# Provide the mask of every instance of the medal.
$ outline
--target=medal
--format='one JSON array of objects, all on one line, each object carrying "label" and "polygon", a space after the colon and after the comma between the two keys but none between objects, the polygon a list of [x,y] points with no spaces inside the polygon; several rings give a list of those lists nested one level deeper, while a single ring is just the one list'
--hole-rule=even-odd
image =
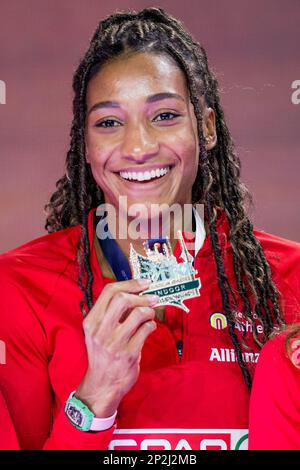
[{"label": "medal", "polygon": [[177,231],[181,247],[181,252],[180,257],[183,262],[178,262],[172,251],[168,238],[150,240],[144,244],[145,248],[146,256],[137,253],[132,244],[130,247],[130,255],[129,259],[132,270],[133,278],[138,279],[150,279],[152,282],[148,289],[140,295],[149,294],[158,295],[159,299],[156,306],[172,305],[182,309],[186,312],[190,310],[184,305],[183,301],[200,295],[201,282],[199,278],[195,278],[196,271],[193,266],[193,258],[188,251],[181,232]]}]

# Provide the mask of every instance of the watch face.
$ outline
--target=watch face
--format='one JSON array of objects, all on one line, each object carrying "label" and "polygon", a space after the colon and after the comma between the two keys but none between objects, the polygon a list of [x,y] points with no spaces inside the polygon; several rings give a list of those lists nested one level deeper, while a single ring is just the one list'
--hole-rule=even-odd
[{"label": "watch face", "polygon": [[83,427],[84,421],[84,416],[80,410],[75,406],[71,404],[69,404],[67,409],[67,413],[69,418],[75,425],[79,427]]}]

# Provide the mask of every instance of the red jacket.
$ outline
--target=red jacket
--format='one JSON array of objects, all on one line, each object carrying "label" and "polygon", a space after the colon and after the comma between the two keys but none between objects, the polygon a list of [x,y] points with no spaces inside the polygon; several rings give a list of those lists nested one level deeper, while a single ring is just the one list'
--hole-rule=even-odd
[{"label": "red jacket", "polygon": [[[188,314],[174,307],[166,307],[165,322],[157,321],[158,327],[147,339],[142,351],[141,372],[138,381],[122,401],[118,410],[117,428],[97,433],[85,433],[72,426],[64,415],[63,406],[68,396],[81,382],[87,367],[87,356],[82,326],[82,316],[79,306],[82,294],[77,282],[76,245],[80,235],[80,225],[43,236],[0,256],[0,339],[6,344],[6,364],[0,364],[0,386],[13,419],[21,449],[89,449],[122,448],[194,448],[246,448],[247,440],[249,395],[242,376],[225,323],[210,236],[205,241],[196,258],[195,265],[202,284],[200,297],[185,301],[190,310]],[[300,310],[300,245],[262,232],[255,232],[264,249],[283,300],[288,321],[295,321]],[[95,302],[108,279],[103,278],[93,243],[93,209],[89,214],[89,236],[91,247],[91,266],[94,276],[93,296]],[[228,238],[228,225],[224,214],[218,222],[222,251],[230,283],[235,286],[232,264],[232,251]],[[245,353],[245,360],[255,366],[258,356],[258,350],[253,354]],[[251,326],[240,319],[236,332],[241,335],[242,326],[250,333]],[[183,340],[183,356],[179,358],[176,347],[177,339]],[[178,244],[173,254],[179,255]]]},{"label": "red jacket", "polygon": [[292,362],[286,353],[285,342],[285,335],[282,334],[269,341],[263,348],[259,360],[255,375],[251,397],[250,405],[249,426],[249,449],[254,450],[300,450],[300,370]]},{"label": "red jacket", "polygon": [[10,415],[3,397],[0,392],[0,450],[19,450],[19,447],[15,431]]}]

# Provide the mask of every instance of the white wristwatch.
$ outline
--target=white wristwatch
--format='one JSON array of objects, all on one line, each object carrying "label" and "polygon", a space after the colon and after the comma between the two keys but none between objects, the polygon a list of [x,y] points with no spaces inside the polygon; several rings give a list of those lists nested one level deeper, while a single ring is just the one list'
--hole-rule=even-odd
[{"label": "white wristwatch", "polygon": [[66,403],[64,410],[70,422],[78,429],[86,432],[91,431],[101,431],[109,429],[114,423],[117,413],[117,411],[111,416],[107,418],[96,418],[93,412],[89,409],[87,405],[80,400],[74,396],[77,391],[73,391],[70,395]]}]

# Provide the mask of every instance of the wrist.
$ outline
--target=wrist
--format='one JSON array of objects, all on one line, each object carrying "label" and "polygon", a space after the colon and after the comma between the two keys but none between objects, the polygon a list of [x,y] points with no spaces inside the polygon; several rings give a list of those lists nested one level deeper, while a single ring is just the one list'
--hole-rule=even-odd
[{"label": "wrist", "polygon": [[104,418],[97,418],[91,409],[85,403],[75,396],[76,391],[73,391],[70,395],[65,405],[64,412],[65,410],[66,415],[73,426],[74,426],[78,429],[86,432],[91,431],[103,431],[108,429],[112,427],[115,421],[115,419],[118,411],[114,411],[114,413]]},{"label": "wrist", "polygon": [[96,418],[100,418],[104,419],[109,417],[113,415],[116,411],[119,403],[119,401],[113,398],[109,399],[109,393],[101,393],[101,399],[100,401],[99,396],[88,393],[82,388],[78,387],[74,394],[75,398],[76,398],[82,402],[89,408]]}]

